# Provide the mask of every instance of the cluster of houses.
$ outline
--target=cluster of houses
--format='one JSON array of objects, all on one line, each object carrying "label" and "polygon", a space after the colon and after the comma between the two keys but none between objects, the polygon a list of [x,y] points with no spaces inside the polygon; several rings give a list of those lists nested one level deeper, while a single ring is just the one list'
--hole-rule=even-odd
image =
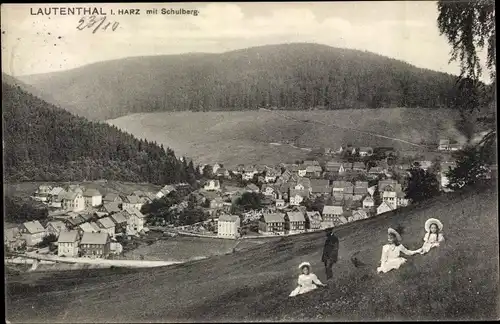
[{"label": "cluster of houses", "polygon": [[106,257],[111,253],[120,253],[120,244],[115,242],[116,236],[136,236],[147,231],[145,225],[146,217],[140,210],[144,204],[153,200],[161,192],[167,190],[164,188],[157,194],[139,191],[135,191],[130,195],[121,195],[114,193],[109,193],[103,196],[100,191],[94,188],[87,188],[77,185],[70,185],[65,188],[42,185],[37,189],[32,198],[41,201],[57,210],[50,215],[51,220],[43,226],[39,221],[27,222],[5,229],[4,242],[8,248],[15,250],[24,246],[29,247],[34,247],[43,241],[45,237],[52,235],[57,238],[58,256],[74,257],[78,256],[89,257]]},{"label": "cluster of houses", "polygon": [[[231,170],[230,174],[240,174],[243,179],[258,179],[257,184],[249,183],[244,187],[235,187],[222,184],[222,177],[208,180],[198,192],[202,198],[209,201],[208,208],[211,214],[220,216],[217,231],[219,237],[235,238],[239,236],[240,216],[231,215],[230,210],[235,198],[239,197],[245,192],[261,193],[265,198],[265,207],[261,210],[253,210],[242,215],[243,222],[259,220],[259,232],[263,234],[285,234],[336,226],[407,206],[410,202],[406,198],[401,184],[392,179],[374,180],[379,178],[390,177],[392,172],[405,172],[411,166],[405,167],[400,165],[389,168],[385,161],[368,170],[362,162],[349,163],[331,160],[322,165],[316,160],[307,160],[300,164],[281,164],[275,168],[267,166],[238,166],[235,170]],[[321,212],[306,211],[304,205],[306,201],[313,201],[322,196],[326,204]],[[327,175],[334,175],[341,179],[344,174],[364,174],[371,181],[372,185],[367,181],[330,180]],[[428,161],[420,161],[419,166],[426,169],[432,164]],[[371,150],[364,148],[362,154],[372,154]],[[221,170],[220,166],[216,164],[214,170]]]}]

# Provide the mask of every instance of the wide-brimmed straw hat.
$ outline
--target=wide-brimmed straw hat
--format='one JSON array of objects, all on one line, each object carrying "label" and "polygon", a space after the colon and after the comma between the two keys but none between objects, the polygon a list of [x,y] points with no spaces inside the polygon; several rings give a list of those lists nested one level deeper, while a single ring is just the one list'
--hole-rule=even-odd
[{"label": "wide-brimmed straw hat", "polygon": [[304,267],[309,267],[307,268],[311,269],[311,266],[309,262],[303,262],[297,267],[300,269],[302,269]]},{"label": "wide-brimmed straw hat", "polygon": [[396,236],[396,239],[400,242],[402,240],[401,236],[395,229],[391,228],[388,229],[388,234],[392,234]]},{"label": "wide-brimmed straw hat", "polygon": [[424,226],[426,231],[426,232],[430,232],[430,227],[432,224],[436,224],[440,232],[443,228],[443,224],[439,220],[434,218],[431,218],[426,221]]}]

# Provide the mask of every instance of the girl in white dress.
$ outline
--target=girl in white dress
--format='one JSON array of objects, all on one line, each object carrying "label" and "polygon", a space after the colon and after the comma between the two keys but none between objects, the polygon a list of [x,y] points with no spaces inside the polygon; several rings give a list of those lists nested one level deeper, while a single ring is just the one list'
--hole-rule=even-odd
[{"label": "girl in white dress", "polygon": [[393,269],[397,269],[406,262],[406,258],[400,257],[400,253],[407,255],[413,255],[419,252],[419,250],[413,251],[406,249],[401,243],[401,235],[395,230],[389,227],[388,232],[388,244],[384,245],[382,250],[381,263],[380,267],[377,268],[377,272],[381,272],[385,273]]},{"label": "girl in white dress", "polygon": [[289,296],[293,297],[300,294],[303,294],[316,289],[319,286],[323,286],[321,287],[327,286],[319,280],[315,274],[310,272],[311,266],[309,262],[302,262],[299,266],[301,273],[298,278],[298,287],[291,292]]},{"label": "girl in white dress", "polygon": [[428,253],[431,248],[438,247],[440,243],[444,242],[444,237],[442,232],[441,232],[443,228],[443,224],[439,220],[434,218],[431,218],[426,221],[424,226],[426,233],[424,236],[424,243],[422,247],[419,251],[422,254]]}]

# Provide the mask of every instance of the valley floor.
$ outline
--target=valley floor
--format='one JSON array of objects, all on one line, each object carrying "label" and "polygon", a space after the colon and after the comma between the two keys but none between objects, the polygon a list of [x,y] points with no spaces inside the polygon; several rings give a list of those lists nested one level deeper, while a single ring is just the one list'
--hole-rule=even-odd
[{"label": "valley floor", "polygon": [[[326,288],[293,298],[287,296],[295,287],[298,273],[296,267],[301,261],[309,261],[320,280],[325,281],[321,261],[324,233],[314,233],[285,238],[232,254],[162,268],[146,269],[118,269],[66,272],[51,275],[29,274],[7,277],[7,319],[13,322],[132,322],[196,321],[211,322],[229,321],[388,320],[435,320],[498,319],[500,313],[498,297],[499,271],[497,190],[489,188],[479,192],[447,194],[428,202],[339,227],[335,231],[340,240],[339,261],[334,267],[334,277]],[[376,272],[382,246],[387,238],[387,227],[404,226],[403,240],[406,247],[413,249],[421,246],[424,233],[423,224],[428,217],[438,217],[443,221],[446,244],[424,256],[408,257],[408,262],[398,270],[381,275]],[[366,265],[356,269],[349,260],[354,253]]]}]

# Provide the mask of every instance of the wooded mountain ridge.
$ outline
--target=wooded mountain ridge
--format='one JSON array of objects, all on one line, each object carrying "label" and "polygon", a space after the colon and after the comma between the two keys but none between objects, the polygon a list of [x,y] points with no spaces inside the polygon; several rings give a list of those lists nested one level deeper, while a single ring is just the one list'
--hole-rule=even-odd
[{"label": "wooded mountain ridge", "polygon": [[255,110],[263,107],[276,109],[303,110],[314,108],[331,110],[353,108],[405,107],[425,108],[451,107],[456,76],[415,67],[407,63],[365,51],[336,48],[324,45],[305,43],[286,44],[262,46],[216,54],[206,53],[134,57],[91,64],[70,70],[22,77],[22,81],[36,88],[43,94],[45,99],[74,113],[91,119],[104,120],[141,112],[182,111],[202,111]]},{"label": "wooded mountain ridge", "polygon": [[15,78],[2,76],[2,103],[4,138],[4,181],[10,182],[31,181],[75,181],[104,179],[161,184],[184,182],[194,183],[199,175],[192,162],[181,161],[175,155],[174,151],[152,142],[138,139],[127,133],[121,131],[116,127],[99,122],[92,122],[51,105],[22,89],[22,82],[16,85]]}]

